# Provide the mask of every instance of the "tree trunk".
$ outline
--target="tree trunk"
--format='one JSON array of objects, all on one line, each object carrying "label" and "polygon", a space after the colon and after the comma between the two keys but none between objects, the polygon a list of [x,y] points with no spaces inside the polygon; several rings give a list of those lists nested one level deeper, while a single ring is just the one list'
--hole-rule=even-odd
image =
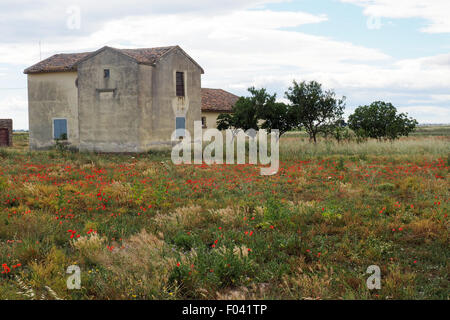
[{"label": "tree trunk", "polygon": [[316,132],[312,132],[312,138],[314,142],[315,145],[317,143],[316,136]]}]

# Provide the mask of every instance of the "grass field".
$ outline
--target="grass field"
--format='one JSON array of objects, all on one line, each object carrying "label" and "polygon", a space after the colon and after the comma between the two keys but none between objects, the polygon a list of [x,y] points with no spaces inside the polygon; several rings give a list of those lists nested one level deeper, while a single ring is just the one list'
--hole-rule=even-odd
[{"label": "grass field", "polygon": [[[102,155],[73,153],[55,150],[34,152],[27,151],[27,134],[15,134],[13,148],[0,151],[0,299],[334,299],[449,299],[449,241],[448,236],[450,137],[447,130],[437,132],[423,128],[416,135],[393,142],[337,143],[322,141],[313,146],[302,136],[290,133],[281,139],[279,174],[269,177],[259,175],[259,168],[252,165],[196,166],[171,164],[169,153],[159,152],[137,155]],[[381,290],[368,290],[366,270],[371,264],[381,267]],[[81,290],[68,290],[66,268],[77,264],[81,269]]]}]

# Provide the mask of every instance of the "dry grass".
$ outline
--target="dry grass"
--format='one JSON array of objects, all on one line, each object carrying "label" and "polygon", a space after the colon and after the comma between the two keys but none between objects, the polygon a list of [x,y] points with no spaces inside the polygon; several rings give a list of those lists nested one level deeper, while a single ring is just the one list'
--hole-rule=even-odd
[{"label": "dry grass", "polygon": [[[294,133],[281,138],[281,167],[278,174],[270,177],[260,176],[258,168],[250,165],[222,166],[173,166],[164,152],[135,155],[101,155],[51,151],[31,152],[25,150],[24,136],[20,136],[15,148],[0,152],[0,272],[0,298],[7,299],[338,299],[448,299],[448,235],[450,142],[448,137],[416,136],[393,142],[338,143],[321,141],[316,146]],[[382,290],[371,291],[365,286],[368,265],[379,265],[382,271]],[[82,269],[82,290],[67,290],[67,267],[75,264]]]}]

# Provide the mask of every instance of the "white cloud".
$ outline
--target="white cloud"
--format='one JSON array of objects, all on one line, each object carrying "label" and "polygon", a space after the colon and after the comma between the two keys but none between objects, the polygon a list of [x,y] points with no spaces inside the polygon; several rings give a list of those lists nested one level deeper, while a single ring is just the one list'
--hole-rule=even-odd
[{"label": "white cloud", "polygon": [[450,111],[448,107],[441,107],[429,105],[423,105],[419,106],[415,106],[399,107],[398,110],[409,114],[407,115],[421,120],[422,123],[450,123]]},{"label": "white cloud", "polygon": [[[35,41],[42,40],[49,40],[63,37],[70,38],[87,35],[100,28],[106,22],[128,16],[144,15],[193,13],[202,15],[206,20],[210,14],[224,13],[258,7],[268,3],[285,2],[290,0],[223,0],[219,1],[203,0],[188,1],[184,0],[105,0],[61,0],[57,1],[51,0],[2,0],[0,4],[0,40],[7,42],[16,43],[26,39]],[[76,15],[80,22],[80,28],[73,29],[68,27],[68,22]]]},{"label": "white cloud", "polygon": [[13,118],[13,125],[14,129],[24,129],[28,128],[28,112],[27,108],[28,104],[26,97],[19,95],[9,95],[0,99],[0,112],[1,118]]},{"label": "white cloud", "polygon": [[[194,11],[198,3],[185,12],[164,13],[166,2],[158,0],[153,13],[145,10],[136,15],[124,9],[124,14],[117,18],[103,19],[101,24],[92,32],[76,34],[64,37],[50,37],[42,42],[43,59],[58,52],[75,52],[95,50],[105,45],[117,47],[147,47],[179,44],[207,71],[201,80],[204,87],[219,87],[240,94],[246,94],[246,88],[253,86],[265,86],[271,91],[277,91],[279,99],[283,99],[284,92],[293,80],[318,80],[328,88],[335,88],[338,94],[348,96],[348,109],[377,100],[393,101],[396,105],[415,104],[412,100],[420,100],[421,105],[427,106],[447,102],[439,101],[430,96],[447,92],[450,85],[450,55],[441,55],[416,59],[396,60],[379,50],[287,29],[307,24],[316,24],[326,21],[327,15],[301,12],[272,11],[265,9],[254,10],[256,6],[270,1],[247,0],[243,2],[230,0],[224,5],[215,3],[207,9]],[[24,67],[36,63],[39,59],[39,48],[36,40],[8,41],[0,38],[0,63],[9,65],[7,73],[21,73]],[[83,20],[101,10],[101,4],[92,1],[92,14],[83,13]],[[178,0],[170,4],[187,6],[190,2]],[[420,121],[428,117],[423,113],[417,113]],[[20,99],[26,108],[26,95]],[[7,105],[18,103],[11,99]],[[23,86],[27,86],[24,75]],[[368,1],[345,0],[356,2]],[[45,1],[50,7],[50,1]],[[436,114],[436,119],[442,116]]]},{"label": "white cloud", "polygon": [[420,30],[424,32],[431,33],[450,33],[450,21],[449,17],[450,7],[450,1],[446,0],[340,0],[343,2],[356,4],[364,7],[364,14],[370,17],[404,18],[422,18],[428,20],[428,25]]}]

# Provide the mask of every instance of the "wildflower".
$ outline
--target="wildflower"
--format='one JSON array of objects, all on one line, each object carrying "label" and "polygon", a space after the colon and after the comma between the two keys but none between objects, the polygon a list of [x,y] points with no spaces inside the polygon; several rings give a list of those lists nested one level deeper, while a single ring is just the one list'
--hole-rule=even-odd
[{"label": "wildflower", "polygon": [[9,273],[11,270],[7,265],[5,262],[3,265],[2,263],[2,266],[4,270],[3,272],[2,270],[2,274]]}]

